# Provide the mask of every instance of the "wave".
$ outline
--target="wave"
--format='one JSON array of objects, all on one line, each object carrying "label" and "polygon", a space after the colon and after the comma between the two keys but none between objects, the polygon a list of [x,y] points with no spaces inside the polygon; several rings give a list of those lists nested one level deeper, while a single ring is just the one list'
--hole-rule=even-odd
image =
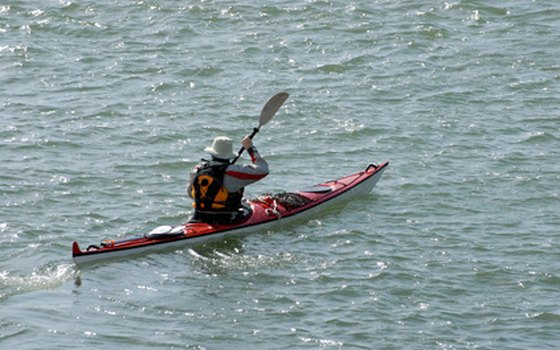
[{"label": "wave", "polygon": [[77,272],[72,264],[61,264],[59,265],[50,265],[38,268],[30,274],[21,276],[13,275],[8,271],[4,271],[0,272],[0,300],[9,298],[10,296],[41,290],[54,288],[60,286],[65,282],[77,276]]},{"label": "wave", "polygon": [[300,258],[289,253],[278,253],[274,255],[252,255],[244,254],[241,242],[233,239],[229,239],[224,242],[217,242],[195,248],[189,248],[186,252],[194,259],[193,262],[201,272],[210,275],[223,275],[233,271],[244,271],[244,274],[248,274],[252,271],[260,271],[263,269],[270,269],[279,268],[286,263],[292,264],[300,260]]},{"label": "wave", "polygon": [[532,144],[539,143],[554,142],[559,140],[559,138],[552,134],[548,132],[538,131],[540,132],[532,132],[523,140],[519,143],[527,143]]},{"label": "wave", "polygon": [[532,318],[543,321],[548,321],[559,322],[560,320],[560,310],[556,310],[556,311],[549,312],[551,311],[539,312],[534,314],[530,314],[529,313],[528,318]]}]

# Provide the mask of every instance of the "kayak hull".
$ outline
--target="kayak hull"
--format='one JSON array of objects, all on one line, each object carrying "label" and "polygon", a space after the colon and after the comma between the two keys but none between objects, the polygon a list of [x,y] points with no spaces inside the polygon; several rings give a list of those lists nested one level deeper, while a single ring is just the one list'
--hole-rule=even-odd
[{"label": "kayak hull", "polygon": [[284,199],[270,195],[264,195],[248,201],[247,205],[250,209],[251,214],[245,219],[240,222],[231,224],[213,224],[190,222],[176,226],[162,226],[140,237],[135,237],[118,241],[107,240],[98,245],[91,245],[83,251],[77,242],[72,243],[72,258],[76,264],[84,264],[97,262],[105,260],[122,258],[165,250],[175,249],[233,235],[247,234],[257,231],[264,231],[302,219],[308,219],[328,207],[345,202],[353,197],[371,192],[388,165],[388,161],[378,165],[370,165],[364,170],[332,181],[328,181],[302,190],[286,194]]}]

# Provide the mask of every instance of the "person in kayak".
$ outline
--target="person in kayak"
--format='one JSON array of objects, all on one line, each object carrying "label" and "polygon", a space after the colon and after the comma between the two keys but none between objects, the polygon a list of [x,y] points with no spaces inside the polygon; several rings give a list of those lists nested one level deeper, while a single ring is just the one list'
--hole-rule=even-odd
[{"label": "person in kayak", "polygon": [[204,159],[192,169],[188,183],[187,193],[193,200],[194,213],[191,222],[205,222],[214,224],[221,223],[231,223],[242,219],[249,212],[242,204],[243,195],[245,186],[249,185],[267,176],[269,172],[268,164],[260,155],[249,136],[245,137],[241,142],[243,147],[251,157],[251,164],[239,165],[231,162],[238,156],[233,151],[233,144],[230,138],[223,136],[217,136],[211,146],[204,149],[213,157],[210,161]]}]

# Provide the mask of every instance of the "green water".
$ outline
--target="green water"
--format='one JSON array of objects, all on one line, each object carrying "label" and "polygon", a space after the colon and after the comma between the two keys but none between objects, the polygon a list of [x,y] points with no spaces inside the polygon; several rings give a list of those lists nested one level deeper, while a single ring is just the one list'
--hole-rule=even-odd
[{"label": "green water", "polygon": [[[560,206],[559,202],[560,158],[560,4],[556,1],[260,1],[3,1],[0,6],[0,349],[118,348],[143,349],[558,349],[560,323]],[[266,100],[279,90],[291,93],[288,102],[254,140],[271,166],[271,176],[246,190],[252,194],[302,187],[360,170],[368,163],[389,160],[391,164],[372,193],[296,226],[217,241],[209,244],[81,269],[71,264],[70,245],[75,239],[83,245],[148,231],[158,225],[183,223],[190,215],[190,204],[185,195],[185,178],[214,136],[224,134],[238,140],[251,131]]]}]

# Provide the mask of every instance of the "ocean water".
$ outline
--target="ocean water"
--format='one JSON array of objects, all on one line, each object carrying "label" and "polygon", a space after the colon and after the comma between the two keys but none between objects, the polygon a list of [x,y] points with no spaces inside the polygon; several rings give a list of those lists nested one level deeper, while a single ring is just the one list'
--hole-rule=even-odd
[{"label": "ocean water", "polygon": [[[0,349],[118,348],[155,349],[559,349],[560,322],[560,2],[549,1],[349,1],[327,0],[287,1],[134,1],[2,0],[0,6]],[[85,245],[187,221],[192,209],[185,195],[186,176],[215,136],[223,134],[239,140],[253,129],[265,100],[281,90],[291,93],[288,101],[255,138],[255,144],[269,162],[272,175],[247,189],[248,194],[294,189],[354,172],[373,162],[391,161],[373,192],[297,225],[215,241],[207,244],[83,268],[72,264],[70,246],[75,240]]]}]

